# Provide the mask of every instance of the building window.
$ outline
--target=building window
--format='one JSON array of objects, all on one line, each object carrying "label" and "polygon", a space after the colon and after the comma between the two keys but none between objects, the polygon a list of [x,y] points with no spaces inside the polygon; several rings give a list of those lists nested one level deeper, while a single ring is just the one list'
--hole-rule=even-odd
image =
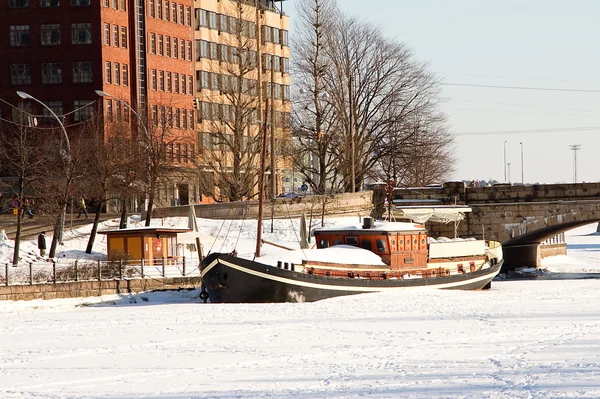
[{"label": "building window", "polygon": [[10,45],[13,47],[28,47],[30,44],[30,36],[29,25],[10,25]]},{"label": "building window", "polygon": [[126,0],[120,0],[120,10],[122,11],[126,11]]},{"label": "building window", "polygon": [[106,118],[108,121],[112,121],[113,115],[112,99],[106,99],[105,103],[106,109]]},{"label": "building window", "polygon": [[74,106],[73,119],[78,122],[87,120],[92,118],[93,113],[93,105],[94,101],[88,100],[74,100]]},{"label": "building window", "polygon": [[200,26],[203,27],[208,27],[208,11],[206,10],[200,10]]},{"label": "building window", "polygon": [[157,19],[162,19],[162,0],[157,0]]},{"label": "building window", "polygon": [[121,74],[120,69],[120,63],[116,62],[113,64],[114,68],[114,75],[113,73],[114,79],[114,83],[115,85],[119,85],[120,83],[120,78]]},{"label": "building window", "polygon": [[126,49],[128,47],[127,34],[127,27],[121,27],[121,47]]},{"label": "building window", "polygon": [[181,77],[181,92],[182,94],[186,94],[186,75],[182,74]]},{"label": "building window", "polygon": [[[52,110],[59,118],[63,119],[63,105],[62,101],[45,101],[44,104]],[[45,124],[55,123],[56,119],[49,110],[44,107],[42,111],[42,116]]]},{"label": "building window", "polygon": [[74,62],[72,70],[73,78],[73,83],[89,83],[93,82],[92,75],[92,62]]},{"label": "building window", "polygon": [[209,21],[209,28],[212,29],[218,29],[217,22],[217,14],[214,12],[210,12],[208,13]]},{"label": "building window", "polygon": [[118,9],[118,0],[112,0],[112,8],[114,9]]},{"label": "building window", "polygon": [[180,49],[179,56],[181,59],[185,59],[185,42],[182,38],[180,41]]},{"label": "building window", "polygon": [[165,87],[164,76],[164,71],[159,71],[159,89],[160,91],[164,91]]},{"label": "building window", "polygon": [[188,93],[191,94],[193,93],[193,82],[191,74],[188,78]]},{"label": "building window", "polygon": [[158,55],[163,56],[163,35],[159,34],[158,35]]},{"label": "building window", "polygon": [[40,7],[44,8],[47,7],[58,7],[59,5],[59,0],[40,0]]},{"label": "building window", "polygon": [[173,83],[174,93],[179,93],[179,75],[178,73],[174,73],[173,78]]},{"label": "building window", "polygon": [[112,80],[111,77],[112,72],[111,67],[111,62],[105,62],[105,83],[106,83],[110,84]]},{"label": "building window", "polygon": [[117,24],[112,26],[113,38],[113,46],[115,47],[119,47],[119,32]]},{"label": "building window", "polygon": [[171,72],[167,72],[166,75],[166,91],[168,92],[172,92],[172,74]]},{"label": "building window", "polygon": [[[166,45],[166,55],[167,57],[171,57],[171,38],[168,36],[165,37]],[[175,38],[172,40],[176,40]]]},{"label": "building window", "polygon": [[29,0],[9,0],[8,4],[9,6],[9,8],[25,8],[29,6],[28,1]]},{"label": "building window", "polygon": [[120,101],[116,101],[115,104],[115,118],[116,122],[121,122],[122,118],[121,119],[122,113],[122,104]]},{"label": "building window", "polygon": [[177,38],[173,38],[173,58],[178,58],[178,40]]},{"label": "building window", "polygon": [[288,46],[289,44],[288,31],[286,30],[280,30],[281,39],[280,39],[282,47],[283,46]]},{"label": "building window", "polygon": [[62,83],[62,72],[61,63],[43,63],[42,66],[42,84],[55,84]]},{"label": "building window", "polygon": [[149,0],[149,14],[151,18],[154,18],[155,16],[155,0]]},{"label": "building window", "polygon": [[152,90],[157,90],[157,74],[156,70],[152,70],[151,72]]},{"label": "building window", "polygon": [[79,23],[75,24],[71,25],[72,40],[72,44],[88,44],[92,43],[91,23]]},{"label": "building window", "polygon": [[41,24],[41,45],[44,46],[60,45],[61,34],[60,33],[60,24]]},{"label": "building window", "polygon": [[104,44],[106,45],[110,45],[110,25],[106,23],[104,25]]},{"label": "building window", "polygon": [[15,85],[31,84],[31,64],[11,64],[11,83]]},{"label": "building window", "polygon": [[186,109],[182,109],[181,111],[181,115],[182,127],[183,129],[187,129],[188,122],[187,119],[187,111]]},{"label": "building window", "polygon": [[109,4],[110,0],[103,0],[103,6],[105,7],[109,7]]},{"label": "building window", "polygon": [[128,86],[128,65],[126,64],[122,64],[122,82],[123,86]]},{"label": "building window", "polygon": [[71,6],[89,6],[90,4],[90,0],[71,0]]},{"label": "building window", "polygon": [[176,3],[172,3],[171,16],[171,18],[172,22],[177,23],[177,5]]},{"label": "building window", "polygon": [[192,61],[192,43],[191,41],[187,41],[187,59],[188,61]]},{"label": "building window", "polygon": [[169,10],[169,2],[170,1],[166,0],[164,2],[164,19],[165,21],[169,21],[170,19]]},{"label": "building window", "polygon": [[184,24],[184,7],[183,5],[179,5],[179,18],[178,23],[182,25]]},{"label": "building window", "polygon": [[186,24],[187,26],[191,26],[191,7],[187,6],[186,7]]},{"label": "building window", "polygon": [[156,34],[154,33],[150,33],[150,53],[152,54],[156,54]]},{"label": "building window", "polygon": [[129,107],[130,107],[128,102],[124,102],[123,113],[123,121],[127,123],[129,123]]}]

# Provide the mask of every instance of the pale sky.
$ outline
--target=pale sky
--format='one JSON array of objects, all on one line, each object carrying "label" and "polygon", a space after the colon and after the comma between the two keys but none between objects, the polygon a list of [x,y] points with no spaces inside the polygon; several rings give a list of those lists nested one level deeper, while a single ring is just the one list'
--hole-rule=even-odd
[{"label": "pale sky", "polygon": [[[504,181],[504,149],[506,140],[507,174],[511,182],[522,182],[521,158],[525,183],[545,183],[574,182],[574,154],[569,145],[582,145],[577,154],[577,181],[600,181],[600,25],[600,0],[506,0],[502,1],[468,0],[381,0],[377,1],[337,0],[344,12],[380,26],[384,34],[407,44],[414,52],[417,59],[428,63],[431,70],[448,84],[542,88],[553,90],[530,90],[446,85],[442,87],[443,111],[448,115],[451,131],[456,133],[456,171],[450,178],[463,180],[480,179]],[[284,10],[293,19],[296,13],[295,3],[302,0],[284,1]],[[507,130],[513,133],[494,133]]]}]

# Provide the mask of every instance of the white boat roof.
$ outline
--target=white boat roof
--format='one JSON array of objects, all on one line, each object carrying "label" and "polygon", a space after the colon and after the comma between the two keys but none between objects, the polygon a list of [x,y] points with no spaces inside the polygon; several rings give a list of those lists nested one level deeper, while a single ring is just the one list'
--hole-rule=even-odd
[{"label": "white boat roof", "polygon": [[341,226],[321,227],[315,228],[315,232],[328,232],[351,231],[378,231],[383,232],[406,231],[423,231],[425,230],[423,225],[409,222],[397,222],[379,221],[375,221],[374,227],[367,229],[363,228],[362,224],[345,225]]},{"label": "white boat roof", "polygon": [[464,214],[473,211],[469,206],[461,205],[452,205],[450,206],[396,206],[395,210],[401,214],[401,216],[411,219],[413,222],[424,223],[428,221],[445,223],[455,221],[460,221],[464,219]]}]

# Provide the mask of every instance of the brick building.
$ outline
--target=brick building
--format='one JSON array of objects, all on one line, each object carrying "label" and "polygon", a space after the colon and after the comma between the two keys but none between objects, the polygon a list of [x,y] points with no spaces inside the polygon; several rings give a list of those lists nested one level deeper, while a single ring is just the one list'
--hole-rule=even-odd
[{"label": "brick building", "polygon": [[[207,191],[205,174],[214,174],[216,169],[206,161],[215,150],[206,135],[214,130],[219,118],[227,118],[222,84],[225,50],[225,41],[232,43],[229,26],[234,26],[236,3],[243,3],[243,7],[255,10],[255,1],[208,0],[4,0],[0,6],[0,24],[4,30],[0,37],[0,46],[3,56],[0,62],[0,99],[17,106],[22,100],[15,92],[23,91],[40,100],[62,118],[68,132],[75,125],[91,117],[96,110],[103,113],[105,134],[109,134],[111,123],[131,124],[134,134],[140,134],[138,120],[143,121],[146,131],[160,128],[169,130],[169,142],[166,148],[165,161],[173,165],[173,169],[188,171],[162,180],[156,196],[156,206],[196,203],[206,200],[201,191]],[[255,15],[264,35],[253,44],[266,55],[270,53],[277,62],[276,97],[277,112],[289,112],[289,48],[287,44],[288,20],[270,0],[261,0]],[[50,113],[44,108],[30,102],[35,114],[44,116],[41,122],[52,122]],[[12,111],[8,104],[2,102],[0,109],[2,117],[9,117]],[[258,122],[250,131],[256,136],[258,132]],[[102,98],[96,94],[97,89],[109,95]],[[204,48],[217,49],[215,53],[204,52]],[[215,104],[214,113],[209,113],[210,103]],[[286,162],[279,162],[278,167],[283,168]]]}]

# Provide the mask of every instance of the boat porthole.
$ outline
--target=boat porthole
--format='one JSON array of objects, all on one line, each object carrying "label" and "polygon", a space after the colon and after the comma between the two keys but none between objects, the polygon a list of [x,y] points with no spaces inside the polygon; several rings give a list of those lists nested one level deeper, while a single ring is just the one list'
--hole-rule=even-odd
[{"label": "boat porthole", "polygon": [[227,280],[228,276],[228,274],[226,271],[223,275],[223,280]]}]

